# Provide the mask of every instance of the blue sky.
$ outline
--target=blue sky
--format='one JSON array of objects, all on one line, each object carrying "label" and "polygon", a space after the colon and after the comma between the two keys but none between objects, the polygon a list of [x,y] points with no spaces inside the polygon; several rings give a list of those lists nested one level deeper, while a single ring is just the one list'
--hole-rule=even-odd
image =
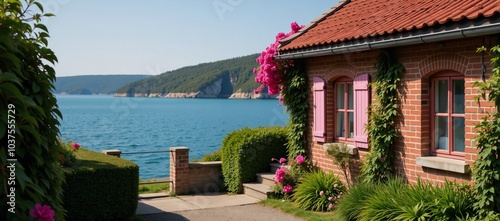
[{"label": "blue sky", "polygon": [[49,46],[57,55],[59,62],[55,67],[57,76],[68,76],[94,74],[147,74],[154,75],[186,66],[247,55],[260,52],[273,42],[277,32],[290,32],[290,23],[294,21],[304,25],[309,23],[333,6],[337,4],[338,0],[276,0],[272,1],[258,0],[92,0],[40,0],[47,12],[55,13],[56,17],[44,19],[50,33]]}]

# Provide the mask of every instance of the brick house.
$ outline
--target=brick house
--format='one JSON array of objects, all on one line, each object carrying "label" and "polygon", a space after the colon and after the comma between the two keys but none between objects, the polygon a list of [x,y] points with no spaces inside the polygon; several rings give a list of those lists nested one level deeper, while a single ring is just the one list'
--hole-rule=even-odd
[{"label": "brick house", "polygon": [[367,107],[372,101],[372,92],[367,84],[375,71],[373,67],[382,49],[391,49],[405,69],[401,79],[401,116],[398,123],[400,135],[394,147],[396,172],[411,182],[416,182],[418,178],[435,182],[442,182],[446,179],[461,182],[471,181],[470,169],[475,159],[476,151],[474,141],[475,127],[485,115],[493,109],[493,104],[486,102],[476,103],[473,98],[479,94],[473,83],[487,78],[491,72],[490,55],[486,53],[476,53],[477,47],[498,45],[496,36],[500,33],[500,0],[343,0],[294,35],[282,40],[276,60],[302,60],[309,79],[309,128],[307,136],[309,158],[323,170],[340,172],[326,153],[326,143],[345,143],[359,153],[354,157],[360,162],[369,150],[368,139],[363,127],[368,122]]}]

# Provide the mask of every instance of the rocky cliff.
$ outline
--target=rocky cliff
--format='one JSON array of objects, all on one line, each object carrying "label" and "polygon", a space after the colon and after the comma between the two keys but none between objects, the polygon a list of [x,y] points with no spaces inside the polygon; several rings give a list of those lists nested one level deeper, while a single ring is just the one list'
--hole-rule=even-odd
[{"label": "rocky cliff", "polygon": [[114,96],[117,97],[145,97],[168,98],[218,98],[241,99],[276,99],[278,96],[270,96],[265,92],[259,94],[255,94],[251,92],[244,92],[240,89],[233,93],[233,90],[235,79],[228,76],[228,74],[225,74],[218,77],[218,78],[207,84],[198,91],[194,92],[179,92],[157,93],[115,93]]}]

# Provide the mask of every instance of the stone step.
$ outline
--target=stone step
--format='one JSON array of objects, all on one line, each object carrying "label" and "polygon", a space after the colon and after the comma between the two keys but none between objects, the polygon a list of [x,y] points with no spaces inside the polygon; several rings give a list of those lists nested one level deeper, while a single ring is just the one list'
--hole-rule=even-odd
[{"label": "stone step", "polygon": [[257,183],[261,183],[270,186],[274,185],[275,181],[274,179],[275,175],[274,173],[257,173],[256,175],[257,179]]},{"label": "stone step", "polygon": [[260,183],[244,183],[243,186],[244,190],[244,194],[257,198],[262,200],[267,199],[268,195],[271,193],[271,189],[270,186]]}]

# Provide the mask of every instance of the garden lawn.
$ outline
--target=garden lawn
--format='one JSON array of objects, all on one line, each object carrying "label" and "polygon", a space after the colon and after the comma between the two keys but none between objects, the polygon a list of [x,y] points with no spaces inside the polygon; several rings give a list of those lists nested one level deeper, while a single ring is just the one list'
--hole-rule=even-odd
[{"label": "garden lawn", "polygon": [[165,192],[165,193],[169,191],[169,183],[160,183],[158,184],[149,184],[139,185],[138,193],[140,194],[153,193],[158,193]]}]

